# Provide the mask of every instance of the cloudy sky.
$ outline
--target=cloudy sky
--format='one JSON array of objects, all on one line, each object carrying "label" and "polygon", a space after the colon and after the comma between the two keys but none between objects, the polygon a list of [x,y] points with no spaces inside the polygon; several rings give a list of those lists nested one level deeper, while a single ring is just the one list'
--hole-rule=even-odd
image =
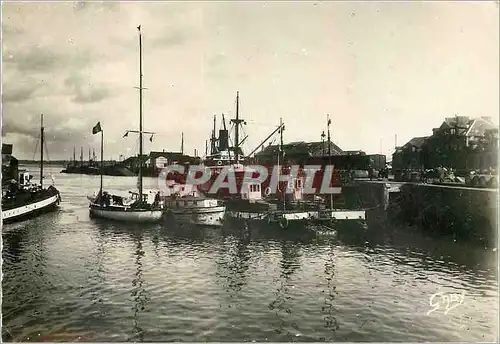
[{"label": "cloudy sky", "polygon": [[137,154],[137,137],[122,138],[126,129],[138,129],[138,45],[137,25],[142,24],[144,64],[144,130],[157,132],[152,143],[145,137],[145,150],[180,151],[180,135],[184,131],[186,152],[192,154],[194,148],[204,152],[214,114],[234,115],[236,91],[240,92],[240,114],[247,122],[245,131],[248,136],[246,152],[265,138],[282,117],[286,125],[285,141],[319,141],[329,112],[333,121],[332,138],[343,149],[362,149],[369,153],[392,153],[396,133],[400,145],[415,136],[428,135],[447,115],[492,116],[498,123],[499,105],[499,10],[497,2],[415,2],[411,3],[311,2],[223,2],[103,3],[99,2],[3,3],[2,14],[2,87],[2,141],[14,143],[14,154],[21,159],[33,159],[38,132],[40,112],[44,114],[50,159],[65,159],[72,154],[73,146],[84,146],[85,157],[89,148],[99,149],[99,137],[91,135],[92,126],[99,120],[105,132],[105,158]]}]

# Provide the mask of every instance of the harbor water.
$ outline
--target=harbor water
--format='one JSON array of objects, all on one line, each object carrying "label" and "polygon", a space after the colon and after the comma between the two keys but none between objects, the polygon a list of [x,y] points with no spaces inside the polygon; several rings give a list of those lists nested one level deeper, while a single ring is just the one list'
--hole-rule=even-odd
[{"label": "harbor water", "polygon": [[[417,228],[391,228],[378,235],[370,235],[366,229],[354,226],[338,228],[337,235],[321,236],[309,232],[299,233],[233,228],[171,228],[165,225],[142,226],[89,219],[87,195],[98,190],[99,176],[58,174],[61,168],[47,167],[47,175],[54,174],[55,184],[63,196],[59,210],[28,221],[3,227],[2,336],[4,341],[359,341],[495,341],[498,337],[498,310],[497,251],[472,244],[454,242],[451,238],[432,238]],[[135,188],[136,179],[132,177],[103,177],[108,190],[127,190]],[[145,188],[158,188],[156,178],[145,179]]]}]

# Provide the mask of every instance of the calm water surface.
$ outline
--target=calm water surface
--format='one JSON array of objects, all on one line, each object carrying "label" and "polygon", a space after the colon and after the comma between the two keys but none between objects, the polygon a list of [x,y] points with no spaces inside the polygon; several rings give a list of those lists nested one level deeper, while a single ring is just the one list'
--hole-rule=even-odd
[{"label": "calm water surface", "polygon": [[[431,239],[420,231],[402,228],[388,229],[374,235],[368,230],[357,228],[340,228],[337,237],[318,237],[313,234],[296,234],[236,229],[175,229],[162,226],[144,226],[117,224],[89,219],[86,195],[98,189],[99,177],[57,174],[58,168],[51,168],[63,199],[59,211],[22,223],[3,227],[3,340],[168,341],[453,341],[494,341],[497,337],[498,294],[496,252],[479,247],[455,243],[450,239]],[[464,302],[444,315],[444,307],[428,315],[430,298],[436,292],[464,293]],[[115,190],[127,190],[135,185],[135,178],[105,177],[105,183]],[[146,187],[155,188],[156,179],[149,179]]]}]

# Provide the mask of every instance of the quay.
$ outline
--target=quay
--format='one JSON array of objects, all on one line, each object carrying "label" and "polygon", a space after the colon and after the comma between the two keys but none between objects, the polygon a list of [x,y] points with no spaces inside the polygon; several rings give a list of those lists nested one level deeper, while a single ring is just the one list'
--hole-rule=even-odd
[{"label": "quay", "polygon": [[[375,216],[384,223],[395,221],[403,221],[411,225],[417,225],[435,234],[450,235],[455,238],[461,238],[478,241],[487,244],[493,244],[497,238],[498,218],[498,189],[473,187],[465,185],[447,185],[410,182],[398,182],[383,180],[363,180],[354,180],[351,185],[345,187],[346,198],[352,207],[368,206],[378,209]],[[373,216],[368,216],[368,222],[373,221]]]}]

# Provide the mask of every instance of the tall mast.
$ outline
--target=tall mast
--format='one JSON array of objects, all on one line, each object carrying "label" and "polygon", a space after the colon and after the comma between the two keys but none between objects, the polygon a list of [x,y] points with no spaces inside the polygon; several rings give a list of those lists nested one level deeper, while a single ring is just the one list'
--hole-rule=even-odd
[{"label": "tall mast", "polygon": [[[231,163],[231,147],[229,147],[229,135],[227,138],[227,142],[226,144],[228,147],[226,147],[228,152],[229,163]],[[223,112],[221,115],[222,116],[223,130],[228,133],[225,121],[225,118]],[[219,136],[219,149],[220,147],[220,138]],[[221,156],[222,158],[222,155]]]},{"label": "tall mast", "polygon": [[[331,138],[330,133],[330,127],[331,121],[328,113],[327,116],[327,131],[328,149],[329,163],[330,167],[332,165],[331,156],[331,141],[330,143]],[[330,209],[333,210],[333,195],[331,192],[330,197]],[[332,175],[330,178],[334,177],[333,176],[333,172],[332,171]],[[330,182],[331,184],[331,179]]]},{"label": "tall mast", "polygon": [[100,196],[101,203],[102,205],[103,197],[102,199],[103,185],[103,170],[104,172],[103,165],[103,131],[101,128],[101,138],[100,157],[100,192],[101,198]]},{"label": "tall mast", "polygon": [[213,122],[213,128],[211,140],[211,155],[215,154],[217,149],[216,148],[216,115],[214,115]]},{"label": "tall mast", "polygon": [[74,146],[73,151],[73,162],[76,162],[76,146]]},{"label": "tall mast", "polygon": [[231,122],[235,124],[235,144],[234,142],[235,158],[236,164],[240,163],[239,162],[239,126],[243,121],[243,120],[239,118],[239,91],[237,91],[236,104],[236,117],[235,119],[231,119]]},{"label": "tall mast", "polygon": [[83,147],[81,147],[80,161],[82,165],[83,163],[83,154],[84,156],[83,151]]},{"label": "tall mast", "polygon": [[[282,118],[280,118],[280,145],[279,152],[278,156],[281,158],[282,162],[281,162],[283,167],[284,165],[284,160],[283,141],[283,134],[284,128],[282,120]],[[286,194],[288,186],[289,185],[287,185],[284,190],[283,197],[283,210],[285,210],[286,200]],[[281,173],[281,170],[278,172]]]},{"label": "tall mast", "polygon": [[281,158],[283,162],[283,133],[284,129],[283,125],[282,118],[280,118],[280,146]]},{"label": "tall mast", "polygon": [[90,164],[91,158],[91,150],[89,147],[88,154],[88,158]]},{"label": "tall mast", "polygon": [[43,165],[44,155],[43,157],[44,149],[44,133],[43,118],[43,114],[41,114],[41,130],[40,134],[41,138],[41,143],[40,162],[40,184],[42,188],[43,186]]},{"label": "tall mast", "polygon": [[181,154],[185,153],[184,152],[184,135],[182,131],[181,136]]},{"label": "tall mast", "polygon": [[143,97],[142,76],[143,78],[142,69],[142,43],[141,24],[137,28],[139,32],[139,92],[139,108],[140,106],[139,113],[139,181],[138,185],[139,197],[140,202],[142,202],[143,187],[142,174],[142,170],[143,164],[142,160],[143,152],[143,125],[142,121],[143,113]]},{"label": "tall mast", "polygon": [[326,137],[324,130],[321,135],[322,145],[322,154],[324,158],[325,152],[325,135]]}]

